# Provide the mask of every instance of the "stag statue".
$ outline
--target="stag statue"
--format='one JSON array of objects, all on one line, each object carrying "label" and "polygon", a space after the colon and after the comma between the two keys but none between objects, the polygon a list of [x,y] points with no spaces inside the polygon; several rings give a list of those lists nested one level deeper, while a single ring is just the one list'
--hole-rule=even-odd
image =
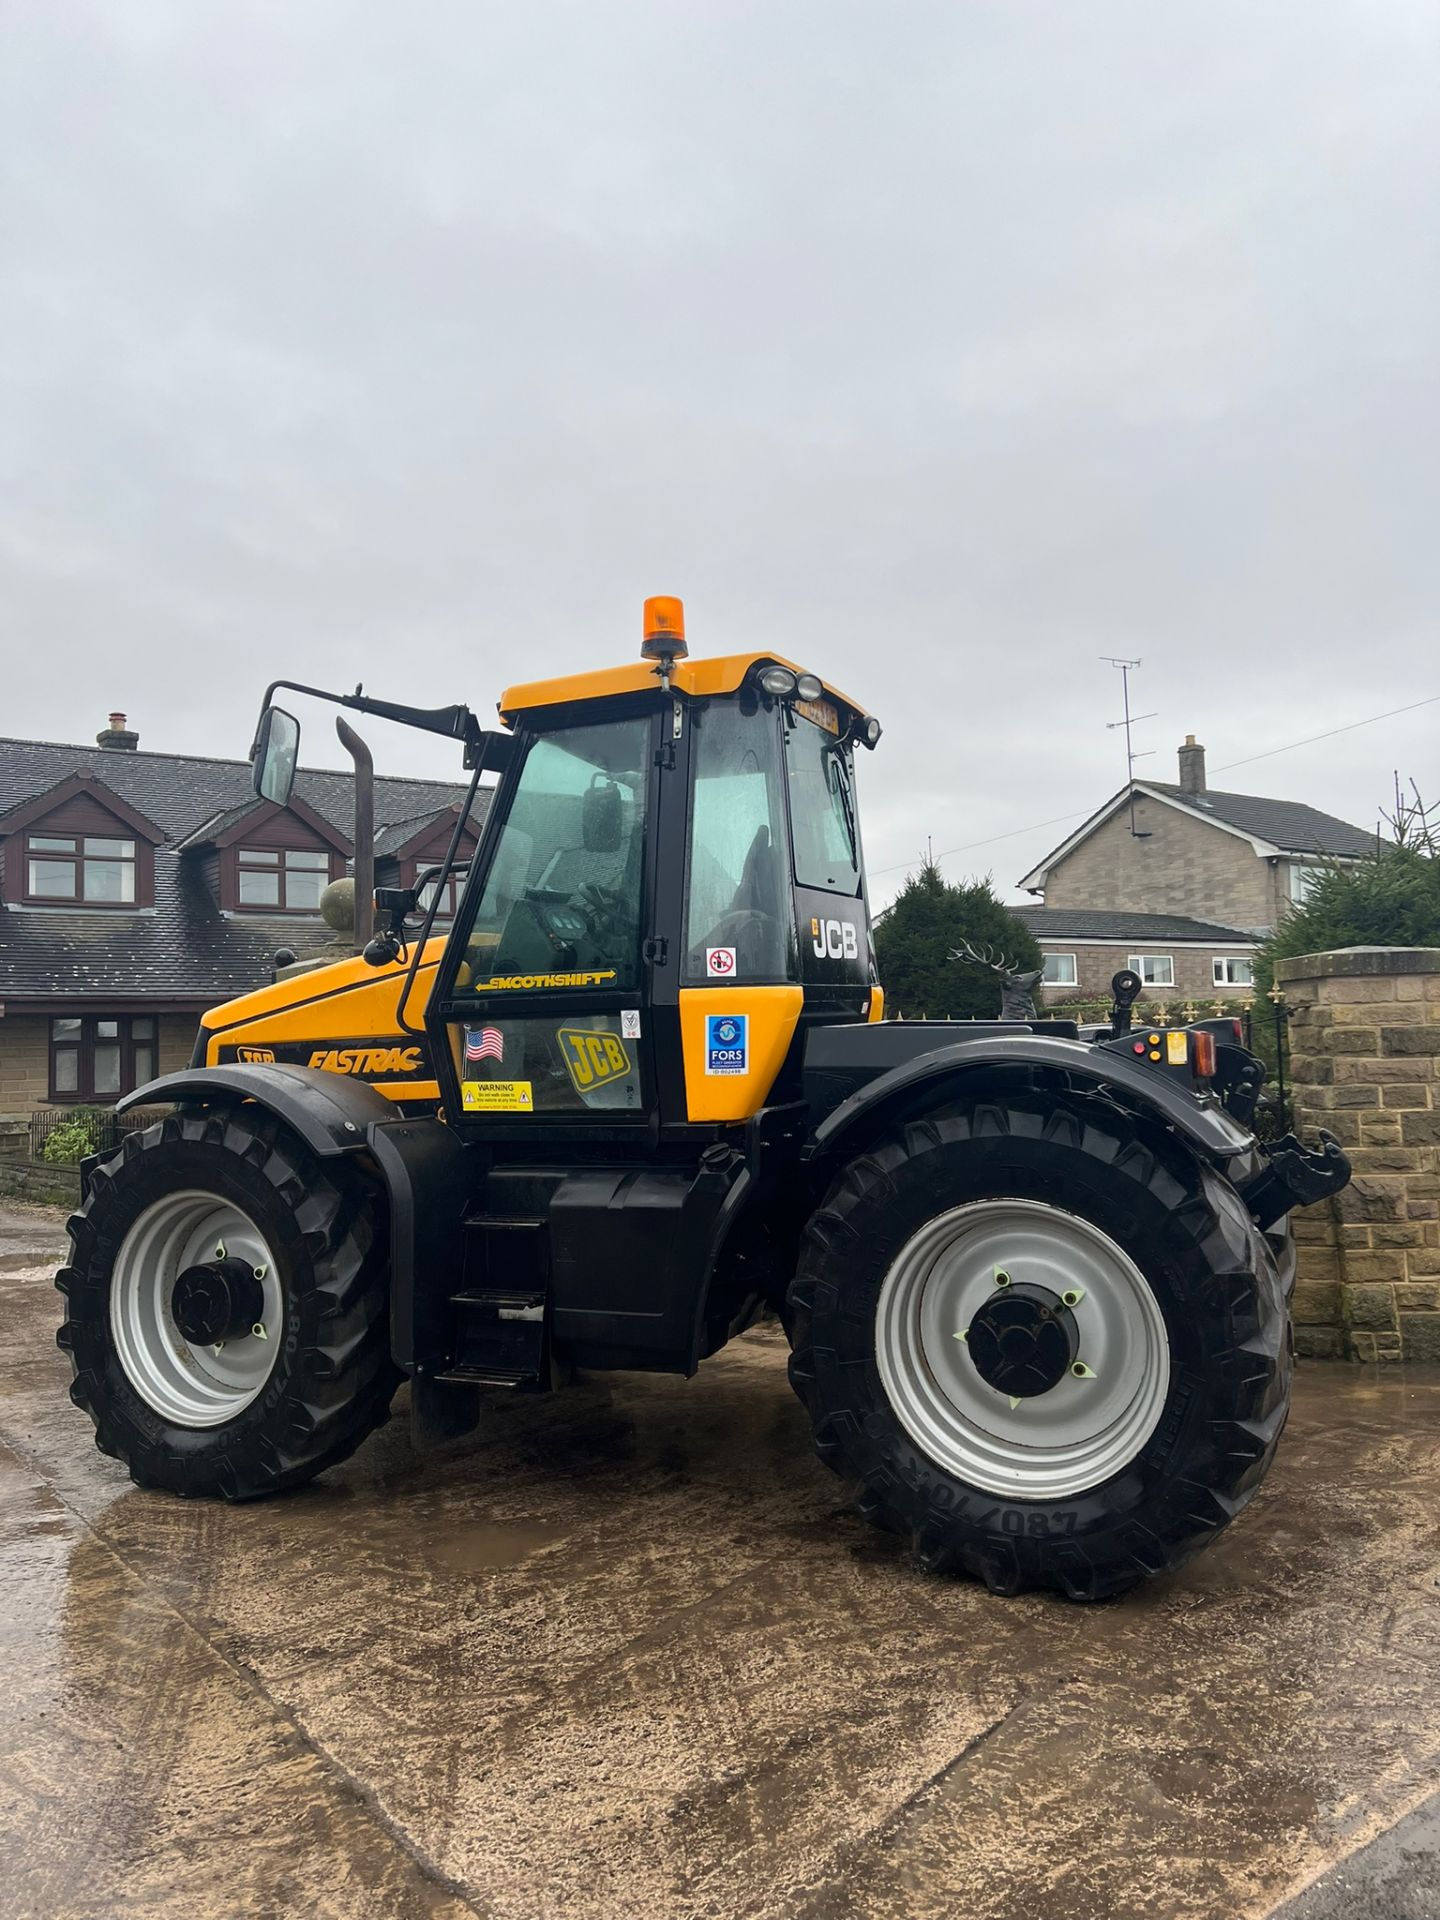
[{"label": "stag statue", "polygon": [[987,945],[980,951],[967,940],[961,948],[952,950],[949,956],[952,960],[974,964],[991,970],[999,976],[1001,987],[1000,1019],[1022,1021],[1038,1018],[1033,996],[1034,989],[1042,978],[1043,968],[1022,973],[1015,971],[1014,963],[1009,957]]}]

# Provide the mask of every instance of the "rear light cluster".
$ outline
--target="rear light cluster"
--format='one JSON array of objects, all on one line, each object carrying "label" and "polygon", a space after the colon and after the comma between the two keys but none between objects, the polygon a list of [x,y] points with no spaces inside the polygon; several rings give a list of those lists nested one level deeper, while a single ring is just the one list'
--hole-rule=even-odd
[{"label": "rear light cluster", "polygon": [[1189,1068],[1196,1078],[1214,1078],[1217,1063],[1216,1044],[1213,1034],[1206,1030],[1173,1029],[1165,1033],[1150,1032],[1134,1040],[1131,1047],[1134,1055],[1158,1065],[1163,1061],[1170,1067]]}]

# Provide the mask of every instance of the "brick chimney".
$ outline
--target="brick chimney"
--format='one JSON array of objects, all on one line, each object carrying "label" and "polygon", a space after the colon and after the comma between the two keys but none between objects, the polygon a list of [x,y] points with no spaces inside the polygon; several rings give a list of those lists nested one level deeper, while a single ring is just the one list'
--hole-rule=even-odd
[{"label": "brick chimney", "polygon": [[99,747],[106,750],[135,752],[138,746],[138,732],[127,730],[127,716],[122,712],[112,712],[109,716],[108,728],[96,735],[96,742]]},{"label": "brick chimney", "polygon": [[1182,791],[1189,794],[1203,794],[1206,790],[1205,748],[1197,743],[1194,734],[1186,735],[1185,743],[1178,749],[1179,783]]}]

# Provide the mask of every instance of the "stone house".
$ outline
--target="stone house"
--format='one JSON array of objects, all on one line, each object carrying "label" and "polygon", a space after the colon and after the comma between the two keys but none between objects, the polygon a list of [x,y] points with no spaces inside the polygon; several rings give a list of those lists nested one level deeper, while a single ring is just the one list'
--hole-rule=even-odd
[{"label": "stone house", "polygon": [[1019,908],[1046,955],[1046,999],[1094,996],[1090,976],[1134,964],[1152,998],[1230,996],[1249,987],[1249,956],[1328,864],[1359,860],[1373,847],[1375,835],[1302,803],[1211,789],[1206,781],[1205,749],[1189,735],[1178,753],[1178,783],[1135,780],[1115,794],[1017,884],[1043,901],[1043,909]]},{"label": "stone house", "polygon": [[[25,1120],[39,1108],[108,1104],[154,1076],[188,1062],[201,1010],[271,980],[277,949],[314,949],[334,940],[319,914],[320,896],[353,855],[353,781],[347,773],[302,769],[286,809],[255,798],[247,762],[139,751],[138,735],[115,713],[92,747],[0,738],[0,1121]],[[416,779],[376,778],[376,883],[403,886],[445,855],[465,787]],[[487,796],[481,792],[473,825],[478,830]],[[442,908],[453,913],[453,887]]]}]

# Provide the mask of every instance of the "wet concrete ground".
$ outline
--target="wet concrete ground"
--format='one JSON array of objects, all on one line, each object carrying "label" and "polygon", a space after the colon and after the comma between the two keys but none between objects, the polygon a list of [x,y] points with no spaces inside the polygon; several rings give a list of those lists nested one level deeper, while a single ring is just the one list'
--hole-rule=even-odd
[{"label": "wet concrete ground", "polygon": [[[1250,1511],[1191,1569],[1094,1610],[1039,1597],[1010,1601],[911,1571],[890,1543],[837,1509],[837,1484],[812,1458],[775,1334],[750,1335],[688,1383],[625,1377],[547,1401],[498,1401],[481,1444],[443,1461],[412,1456],[401,1419],[311,1490],[238,1510],[137,1492],[68,1402],[50,1273],[63,1247],[54,1216],[6,1214],[0,1230],[0,1915],[76,1916],[524,1917],[753,1916],[755,1920],[1091,1920],[1269,1915],[1296,1898],[1295,1920],[1353,1912],[1440,1914],[1432,1798],[1440,1787],[1440,1375],[1306,1366],[1277,1466]],[[1409,1904],[1358,1906],[1387,1873]]]}]

